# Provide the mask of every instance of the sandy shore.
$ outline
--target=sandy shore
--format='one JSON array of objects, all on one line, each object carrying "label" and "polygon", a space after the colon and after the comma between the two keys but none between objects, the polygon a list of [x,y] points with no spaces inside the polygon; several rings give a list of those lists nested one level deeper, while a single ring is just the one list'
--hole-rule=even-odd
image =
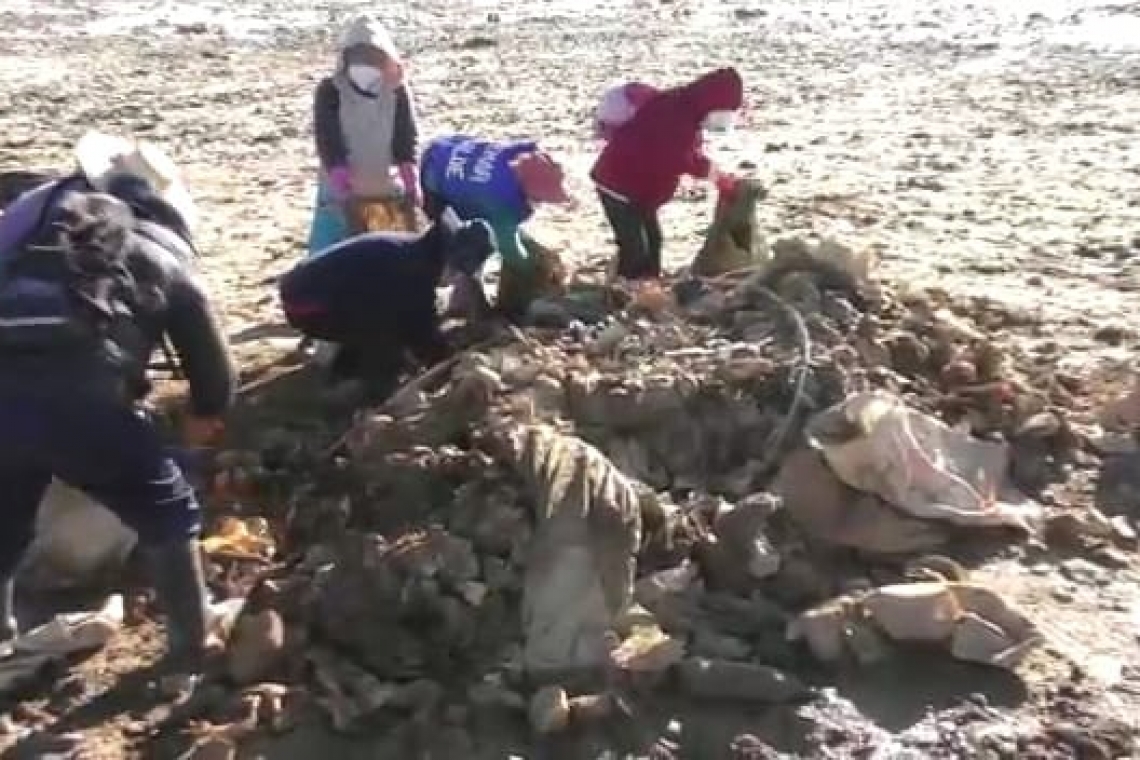
[{"label": "sandy shore", "polygon": [[[610,256],[607,228],[585,177],[595,150],[588,136],[589,115],[601,86],[629,74],[665,85],[730,62],[745,74],[749,107],[736,133],[714,143],[714,154],[729,164],[747,164],[771,186],[761,218],[770,235],[814,232],[878,250],[887,278],[997,301],[1028,325],[1008,337],[1028,353],[1060,341],[1057,363],[1092,380],[1094,407],[1133,361],[1140,266],[1140,143],[1136,138],[1140,65],[1135,5],[1068,1],[898,3],[870,2],[695,2],[531,3],[523,13],[507,2],[414,2],[387,18],[408,54],[425,135],[457,129],[492,136],[536,136],[566,161],[581,208],[541,212],[534,233],[580,265]],[[332,66],[331,25],[365,3],[133,4],[19,3],[0,0],[0,168],[67,165],[72,142],[87,128],[123,131],[163,142],[180,163],[202,210],[201,247],[210,254],[206,273],[224,307],[231,333],[279,321],[272,279],[302,253],[310,214],[314,164],[309,110],[314,83]],[[697,250],[712,202],[695,186],[665,212],[667,258],[679,267]],[[1081,614],[1112,616],[1109,653],[1136,649],[1140,587],[1131,585],[1113,613],[1090,601]],[[266,361],[281,345],[253,339],[237,347],[247,366]],[[1078,620],[1065,625],[1066,636],[1098,637]],[[1121,328],[1113,346],[1096,337],[1105,326]]]}]

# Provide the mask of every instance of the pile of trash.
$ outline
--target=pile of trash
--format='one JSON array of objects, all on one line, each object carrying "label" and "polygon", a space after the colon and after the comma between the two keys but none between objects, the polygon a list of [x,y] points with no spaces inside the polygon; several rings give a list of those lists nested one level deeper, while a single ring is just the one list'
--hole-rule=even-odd
[{"label": "pile of trash", "polygon": [[[541,734],[630,714],[639,690],[675,687],[690,697],[786,704],[812,700],[817,675],[831,665],[876,663],[900,645],[938,646],[950,657],[1013,670],[1042,639],[1032,621],[936,551],[967,531],[1007,540],[1040,532],[1047,510],[1011,482],[1019,457],[1059,462],[1080,446],[1059,412],[1070,402],[1063,381],[1020,364],[984,337],[1009,316],[993,310],[977,328],[940,294],[893,295],[874,279],[875,262],[831,241],[783,240],[762,265],[718,276],[682,279],[667,290],[578,289],[534,307],[536,327],[499,334],[419,378],[379,409],[362,414],[336,453],[343,489],[296,489],[285,522],[293,559],[261,573],[230,638],[231,679],[246,688],[268,681],[305,687],[337,727],[472,708],[516,710]],[[277,713],[264,727],[289,725]]]}]

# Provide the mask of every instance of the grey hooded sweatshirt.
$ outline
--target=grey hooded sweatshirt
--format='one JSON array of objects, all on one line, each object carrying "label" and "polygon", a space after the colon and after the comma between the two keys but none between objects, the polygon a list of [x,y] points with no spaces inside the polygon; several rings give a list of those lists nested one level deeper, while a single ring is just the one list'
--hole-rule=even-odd
[{"label": "grey hooded sweatshirt", "polygon": [[315,95],[314,116],[317,150],[321,166],[322,182],[326,173],[334,167],[343,166],[350,170],[354,188],[360,195],[386,197],[399,193],[391,170],[401,163],[416,163],[418,133],[411,92],[406,84],[393,89],[385,88],[377,94],[367,93],[355,86],[347,75],[344,53],[347,49],[359,45],[371,45],[398,59],[397,53],[387,32],[375,20],[359,19],[351,24],[341,42],[337,73],[319,82]]}]

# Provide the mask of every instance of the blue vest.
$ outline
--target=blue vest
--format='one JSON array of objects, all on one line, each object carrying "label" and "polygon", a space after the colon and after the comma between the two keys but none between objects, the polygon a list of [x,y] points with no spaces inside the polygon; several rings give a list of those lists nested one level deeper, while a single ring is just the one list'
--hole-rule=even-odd
[{"label": "blue vest", "polygon": [[437,195],[464,220],[484,218],[493,223],[512,223],[517,226],[533,215],[533,209],[528,202],[510,165],[511,161],[520,154],[536,150],[537,144],[533,141],[496,142],[476,139],[461,134],[434,139],[424,152],[421,169],[422,182],[426,190]]}]

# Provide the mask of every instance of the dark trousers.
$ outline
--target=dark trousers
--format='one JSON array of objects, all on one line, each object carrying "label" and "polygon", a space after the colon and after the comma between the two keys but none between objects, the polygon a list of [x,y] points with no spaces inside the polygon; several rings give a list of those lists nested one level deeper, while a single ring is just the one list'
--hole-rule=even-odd
[{"label": "dark trousers", "polygon": [[[403,372],[409,368],[408,354],[429,368],[447,357],[449,348],[435,318],[433,301],[431,312],[404,320],[397,326],[379,312],[372,303],[364,313],[357,309],[329,307],[325,311],[290,315],[287,303],[286,312],[289,323],[308,337],[335,343],[339,348],[330,370],[334,379],[358,379],[364,383],[369,399],[376,402],[386,399],[396,388]],[[351,308],[350,304],[339,305]]]},{"label": "dark trousers", "polygon": [[661,276],[663,235],[656,213],[643,211],[632,204],[600,189],[599,196],[607,219],[613,230],[618,248],[617,274],[621,277],[631,279],[649,279]]},{"label": "dark trousers", "polygon": [[[200,530],[200,508],[193,491],[152,422],[136,413],[129,405],[113,400],[66,392],[28,391],[38,381],[26,377],[18,389],[0,387],[0,521],[0,579],[10,577],[33,538],[38,506],[53,476],[104,504],[137,533],[142,545],[160,545],[197,536]],[[0,378],[0,386],[11,384],[12,378]]]}]

